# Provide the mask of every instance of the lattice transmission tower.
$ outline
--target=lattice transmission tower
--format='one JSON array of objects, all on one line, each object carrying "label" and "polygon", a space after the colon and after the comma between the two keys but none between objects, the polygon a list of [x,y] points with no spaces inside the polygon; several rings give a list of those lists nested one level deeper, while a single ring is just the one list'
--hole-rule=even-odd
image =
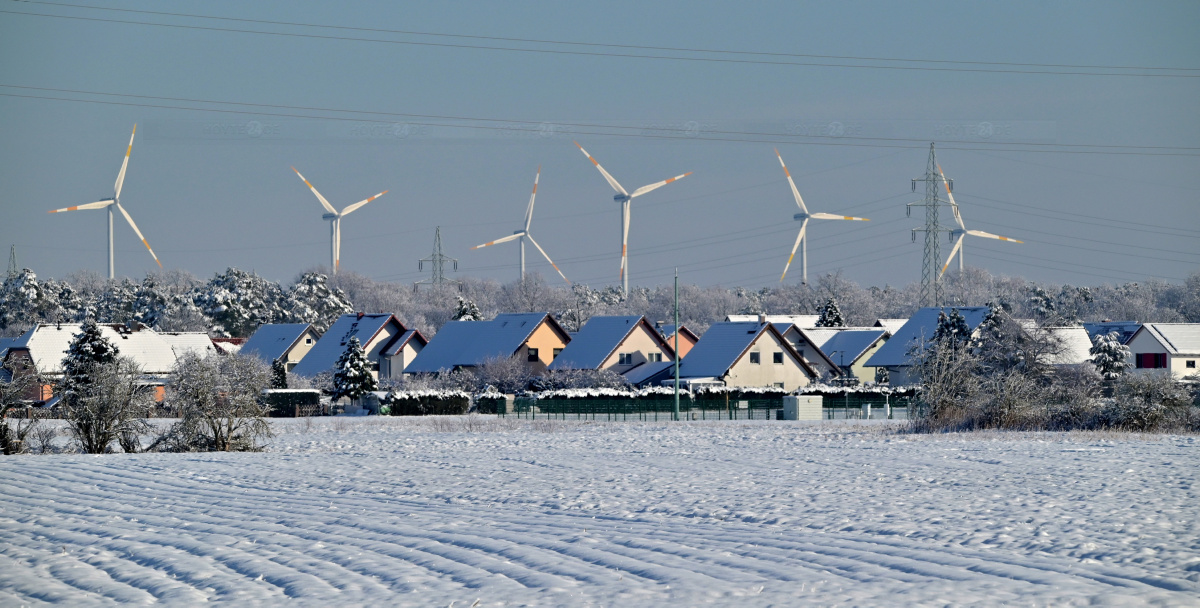
[{"label": "lattice transmission tower", "polygon": [[457,259],[449,257],[443,254],[442,245],[440,234],[440,225],[435,229],[435,238],[433,250],[430,257],[419,259],[419,270],[423,271],[425,263],[429,263],[431,267],[431,277],[417,282],[418,286],[423,284],[430,285],[439,286],[449,283],[458,283],[445,277],[445,268],[448,263],[452,265],[454,271],[457,271]]},{"label": "lattice transmission tower", "polygon": [[10,279],[15,278],[19,272],[18,267],[17,256],[14,243],[10,249],[10,255],[8,264],[7,277]]},{"label": "lattice transmission tower", "polygon": [[953,181],[945,179],[940,173],[936,159],[934,142],[930,146],[926,172],[923,177],[912,180],[912,188],[915,193],[917,182],[925,182],[925,199],[921,202],[908,203],[907,214],[911,217],[912,207],[925,207],[925,227],[912,229],[912,236],[915,243],[917,232],[924,232],[924,245],[921,290],[921,305],[941,307],[944,303],[944,293],[940,278],[940,234],[949,233],[949,229],[941,227],[939,216],[941,206],[948,204],[940,199],[940,190],[944,182],[950,191],[953,187]]}]

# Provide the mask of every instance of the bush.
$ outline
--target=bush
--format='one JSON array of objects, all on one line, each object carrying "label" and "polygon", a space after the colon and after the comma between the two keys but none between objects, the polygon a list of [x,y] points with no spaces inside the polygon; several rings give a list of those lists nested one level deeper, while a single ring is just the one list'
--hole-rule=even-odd
[{"label": "bush", "polygon": [[383,407],[387,407],[387,415],[398,416],[455,415],[467,414],[471,404],[471,396],[467,392],[450,390],[417,390],[415,391],[391,391],[381,402],[381,415],[384,411]]},{"label": "bush", "polygon": [[1121,375],[1114,385],[1114,397],[1104,412],[1104,421],[1107,426],[1135,431],[1164,430],[1193,430],[1197,414],[1193,405],[1193,396],[1186,386],[1167,371],[1146,371]]},{"label": "bush", "polygon": [[315,389],[268,389],[263,392],[263,398],[271,417],[293,417],[309,415],[313,415],[313,411],[320,407],[320,391]]},{"label": "bush", "polygon": [[256,357],[244,355],[211,355],[202,358],[191,353],[178,358],[168,390],[169,401],[181,418],[153,448],[163,451],[259,451],[262,442],[272,436],[268,420],[269,407],[261,398],[262,392],[269,386],[271,378],[269,367]]}]

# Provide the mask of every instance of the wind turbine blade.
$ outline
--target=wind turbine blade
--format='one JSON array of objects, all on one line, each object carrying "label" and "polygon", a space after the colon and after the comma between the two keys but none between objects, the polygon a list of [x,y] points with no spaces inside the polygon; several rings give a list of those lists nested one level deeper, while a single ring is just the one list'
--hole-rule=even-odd
[{"label": "wind turbine blade", "polygon": [[527,232],[530,228],[536,195],[537,194],[538,184],[540,177],[540,164],[535,177],[535,181],[525,217],[524,230]]},{"label": "wind turbine blade", "polygon": [[332,214],[337,214],[336,210],[315,188],[298,170],[297,171],[293,165],[292,169],[313,192],[327,211]]},{"label": "wind turbine blade", "polygon": [[965,233],[974,236],[1018,243],[1023,243],[1023,241],[977,230],[969,230]]},{"label": "wind turbine blade", "polygon": [[939,278],[944,275],[955,255],[958,255],[961,249],[965,236],[964,234],[960,234],[951,252],[939,274]]},{"label": "wind turbine blade", "polygon": [[550,258],[531,235],[526,235],[530,241],[545,258],[551,264],[564,280],[569,284],[571,283],[557,266]]},{"label": "wind turbine blade", "polygon": [[340,215],[344,217],[345,216],[360,208],[370,202],[380,197],[388,192],[387,190],[384,191],[359,202],[355,203],[344,208]]},{"label": "wind turbine blade", "polygon": [[113,204],[115,200],[111,199],[101,201],[48,211],[48,213],[56,213],[80,210],[101,209]]},{"label": "wind turbine blade", "polygon": [[953,215],[960,229],[965,230],[965,226],[960,214],[959,208],[954,198],[940,165],[938,165],[938,170],[951,205]]},{"label": "wind turbine blade", "polygon": [[784,270],[779,281],[782,282],[785,278],[788,270],[793,260],[795,254],[805,235],[807,223],[807,218],[802,223],[802,225],[790,254]]},{"label": "wind turbine blade", "polygon": [[528,233],[522,232],[508,236],[469,248],[472,250],[478,249],[514,240],[526,235]]},{"label": "wind turbine blade", "polygon": [[637,197],[685,177],[692,174],[692,172],[688,172],[665,180],[636,189],[630,196],[630,198]]},{"label": "wind turbine blade", "polygon": [[133,141],[136,134],[136,123],[135,123],[129,144],[121,168],[114,186],[114,198],[119,199],[125,177],[131,151]]},{"label": "wind turbine blade", "polygon": [[135,232],[135,233],[148,250],[160,268],[161,269],[162,265],[145,238],[126,210],[117,202],[116,207],[121,213]]},{"label": "wind turbine blade", "polygon": [[807,209],[788,169],[777,149],[775,151],[787,178],[797,204],[803,213],[808,213]]},{"label": "wind turbine blade", "polygon": [[850,216],[845,216],[827,213],[813,213],[809,216],[815,219],[838,220],[871,221],[867,218],[856,217]]},{"label": "wind turbine blade", "polygon": [[586,152],[578,142],[574,142],[600,172],[608,182],[616,191],[628,196],[628,192],[605,170],[603,168],[590,154]]}]

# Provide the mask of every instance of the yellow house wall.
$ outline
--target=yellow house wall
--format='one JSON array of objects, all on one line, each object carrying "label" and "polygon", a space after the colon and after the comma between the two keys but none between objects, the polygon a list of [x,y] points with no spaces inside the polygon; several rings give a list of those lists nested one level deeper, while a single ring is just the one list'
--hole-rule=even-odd
[{"label": "yellow house wall", "polygon": [[[759,337],[734,365],[727,374],[725,380],[727,386],[754,387],[770,387],[782,382],[784,389],[790,391],[808,385],[811,380],[800,363],[786,352],[782,343],[773,333],[764,332]],[[773,363],[773,355],[776,351],[784,354],[782,365]],[[749,363],[751,352],[760,352],[760,364]]]},{"label": "yellow house wall", "polygon": [[861,382],[874,382],[875,378],[875,367],[865,367],[865,364],[887,340],[880,340],[872,347],[867,350],[863,355],[859,357],[851,367],[851,373]]},{"label": "yellow house wall", "polygon": [[[311,350],[319,338],[314,330],[309,329],[302,337],[301,336],[291,350],[285,355],[285,362],[288,366],[289,371],[297,363]],[[306,338],[312,340],[307,345],[305,342]]]},{"label": "yellow house wall", "polygon": [[[649,353],[661,353],[663,361],[673,361],[669,353],[661,347],[658,341],[654,339],[644,325],[639,324],[634,329],[611,355],[601,364],[601,369],[609,369],[618,373],[623,373],[636,366],[649,360]],[[633,353],[633,364],[619,365],[620,353]]]},{"label": "yellow house wall", "polygon": [[[374,336],[372,340],[363,346],[367,360],[373,364],[372,373],[373,377],[377,380],[379,379],[379,370],[374,368],[374,364],[381,364],[381,351],[398,331],[395,326],[389,323]],[[382,368],[383,364],[378,367]]]},{"label": "yellow house wall", "polygon": [[[515,354],[523,361],[527,362],[532,372],[538,374],[545,374],[548,366],[553,360],[554,349],[563,349],[567,342],[544,321],[543,321]],[[538,348],[538,362],[528,362],[528,348]]]}]

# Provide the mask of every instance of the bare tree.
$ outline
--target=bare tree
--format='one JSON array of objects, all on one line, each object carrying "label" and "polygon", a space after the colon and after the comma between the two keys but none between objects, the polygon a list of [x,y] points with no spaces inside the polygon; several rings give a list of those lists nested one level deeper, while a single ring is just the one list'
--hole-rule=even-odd
[{"label": "bare tree", "polygon": [[6,364],[0,371],[0,453],[7,455],[17,454],[26,450],[26,439],[38,424],[37,419],[31,420],[20,415],[21,411],[30,403],[43,382],[41,378],[35,375],[30,366],[23,366],[15,364]]},{"label": "bare tree", "polygon": [[145,420],[149,409],[154,403],[154,387],[142,381],[142,371],[133,359],[118,357],[115,361],[95,365],[89,376],[89,387],[87,391],[79,391],[63,401],[64,413],[70,432],[84,453],[93,454],[107,453],[114,442],[119,442],[125,451],[138,451],[139,446],[136,438],[148,431],[149,427]]},{"label": "bare tree", "polygon": [[269,407],[260,398],[262,391],[270,385],[270,371],[267,365],[256,357],[242,355],[202,357],[189,353],[180,358],[176,365],[171,382],[168,386],[170,403],[181,417],[158,447],[168,451],[255,451],[261,449],[261,442],[273,436],[268,422]]}]

